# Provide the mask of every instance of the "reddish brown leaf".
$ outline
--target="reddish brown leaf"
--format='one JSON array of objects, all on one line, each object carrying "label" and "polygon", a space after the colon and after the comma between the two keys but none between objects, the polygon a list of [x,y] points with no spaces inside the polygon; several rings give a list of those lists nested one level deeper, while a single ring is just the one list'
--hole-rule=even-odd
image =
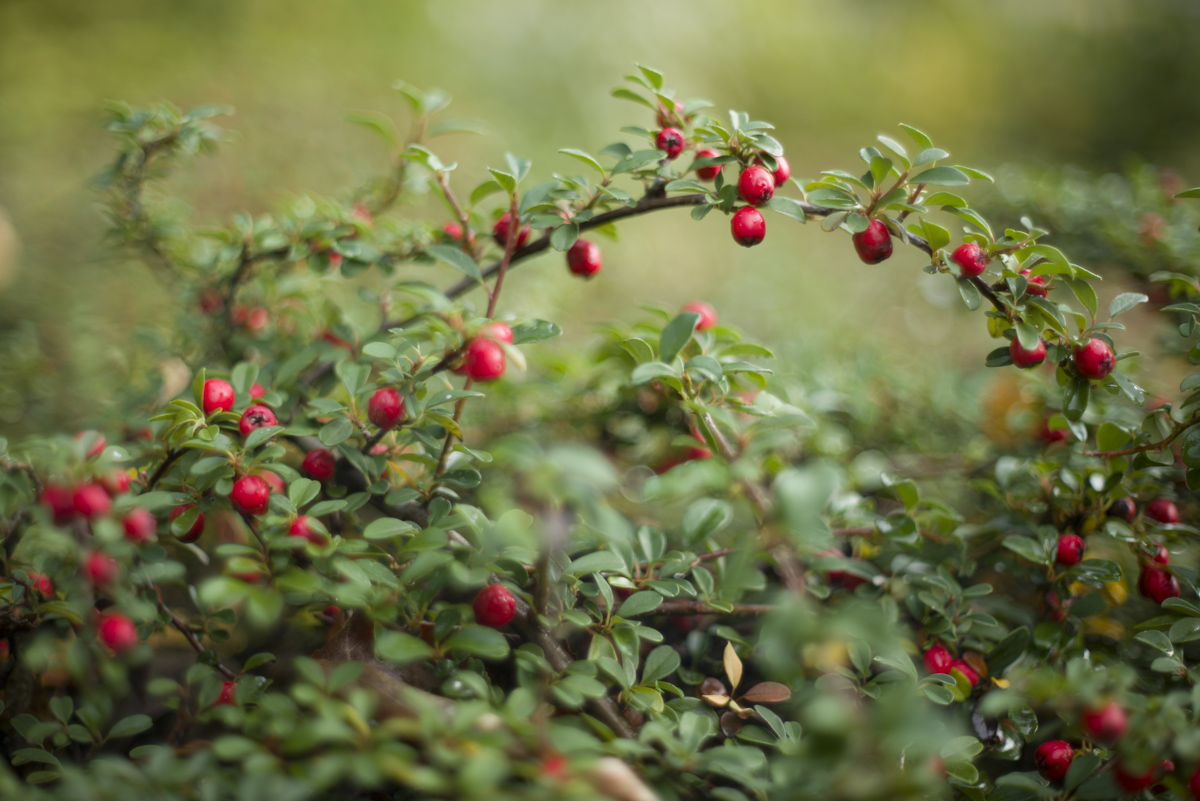
[{"label": "reddish brown leaf", "polygon": [[743,725],[742,721],[738,715],[731,711],[727,711],[720,717],[721,730],[725,736],[731,738],[737,735],[740,731]]},{"label": "reddish brown leaf", "polygon": [[789,700],[791,696],[791,690],[782,684],[768,681],[757,684],[749,689],[740,700],[752,704],[767,704],[778,703]]}]

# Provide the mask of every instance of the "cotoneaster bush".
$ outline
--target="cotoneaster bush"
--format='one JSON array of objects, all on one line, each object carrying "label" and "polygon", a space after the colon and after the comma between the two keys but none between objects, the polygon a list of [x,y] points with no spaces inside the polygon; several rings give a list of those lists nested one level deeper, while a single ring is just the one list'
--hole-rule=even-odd
[{"label": "cotoneaster bush", "polygon": [[[864,167],[795,179],[769,124],[737,111],[718,119],[703,100],[678,101],[657,72],[643,67],[613,94],[644,106],[641,126],[596,153],[564,149],[543,173],[514,155],[472,187],[432,150],[448,96],[399,85],[415,116],[408,137],[380,117],[359,118],[381,135],[391,160],[388,173],[344,201],[302,196],[275,213],[240,217],[216,231],[167,217],[151,181],[220,140],[213,109],[114,108],[118,155],[104,182],[115,233],[144,256],[192,309],[178,353],[193,369],[193,382],[129,432],[30,438],[0,445],[0,672],[3,794],[23,798],[583,798],[650,799],[851,798],[1086,799],[1196,796],[1200,763],[1195,489],[1200,485],[1200,373],[1188,375],[1175,398],[1146,401],[1116,318],[1150,298],[1123,292],[1101,313],[1091,271],[1054,246],[1033,222],[996,230],[957,190],[988,175],[959,165],[916,128],[858,151]],[[505,313],[505,275],[542,252],[558,251],[563,280],[603,280],[601,237],[625,218],[679,207],[696,218],[729,216],[732,245],[755,246],[776,226],[814,221],[875,269],[901,269],[914,252],[956,289],[1000,344],[981,358],[1021,387],[985,403],[985,433],[949,461],[921,451],[922,428],[953,433],[957,423],[884,413],[852,369],[832,388],[723,323],[714,300],[632,311],[585,349],[555,350],[557,323]],[[1195,279],[1171,277],[1174,348],[1200,363]],[[440,194],[453,217],[416,225],[388,215],[417,186]]]}]

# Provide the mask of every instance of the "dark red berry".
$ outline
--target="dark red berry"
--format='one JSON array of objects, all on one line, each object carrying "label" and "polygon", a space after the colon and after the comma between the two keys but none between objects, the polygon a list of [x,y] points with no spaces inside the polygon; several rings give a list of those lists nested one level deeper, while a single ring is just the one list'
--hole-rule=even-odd
[{"label": "dark red berry", "polygon": [[1138,583],[1139,593],[1159,604],[1169,598],[1180,596],[1180,586],[1177,579],[1169,572],[1163,568],[1148,565],[1142,568]]},{"label": "dark red berry", "polygon": [[270,497],[270,488],[266,481],[257,475],[249,475],[239,479],[234,483],[230,496],[231,501],[237,510],[245,514],[254,515],[262,515],[267,511]]},{"label": "dark red berry", "polygon": [[484,338],[475,338],[469,342],[465,349],[463,359],[462,372],[474,381],[485,382],[498,379],[503,375],[506,365],[505,354],[503,348],[493,340]]},{"label": "dark red berry", "polygon": [[1049,781],[1060,781],[1065,777],[1074,757],[1074,752],[1069,743],[1061,740],[1047,742],[1038,747],[1035,753],[1035,765],[1040,774]]},{"label": "dark red berry", "polygon": [[685,145],[685,139],[683,133],[674,127],[666,127],[658,132],[656,139],[656,145],[657,149],[665,152],[667,160],[672,160],[676,158],[683,152]]},{"label": "dark red berry", "polygon": [[1116,782],[1126,793],[1137,794],[1144,790],[1154,783],[1157,765],[1153,766],[1144,772],[1136,771],[1123,763],[1118,762],[1113,772]]},{"label": "dark red berry", "polygon": [[210,379],[205,382],[202,395],[202,406],[205,414],[210,415],[218,410],[227,412],[232,410],[235,400],[235,393],[232,385],[221,379]]},{"label": "dark red berry", "polygon": [[889,258],[893,252],[893,245],[890,233],[885,223],[877,219],[872,219],[865,230],[852,235],[852,241],[857,254],[861,261],[867,264],[877,264]]},{"label": "dark red berry", "polygon": [[243,437],[247,437],[253,431],[258,428],[278,425],[276,417],[272,410],[262,405],[251,405],[243,412],[239,421],[239,429]]},{"label": "dark red berry", "polygon": [[56,525],[64,525],[70,522],[76,515],[73,489],[59,485],[47,484],[43,490],[38,501],[51,512]]},{"label": "dark red berry", "polygon": [[289,528],[289,535],[295,537],[302,537],[306,539],[310,542],[317,545],[323,545],[328,542],[328,537],[313,525],[315,521],[311,518],[307,516],[299,516],[292,523]]},{"label": "dark red berry", "polygon": [[772,198],[775,190],[775,183],[772,174],[762,167],[753,165],[744,169],[739,177],[737,186],[739,195],[748,203],[753,206],[759,206],[764,204]]},{"label": "dark red berry", "polygon": [[1175,503],[1169,499],[1159,497],[1149,502],[1146,507],[1146,515],[1156,521],[1163,524],[1174,524],[1178,523],[1179,519],[1178,509]]},{"label": "dark red berry", "polygon": [[1153,555],[1150,557],[1152,562],[1162,565],[1166,565],[1169,564],[1170,558],[1170,553],[1165,545],[1159,544],[1156,549]]},{"label": "dark red berry", "polygon": [[1072,566],[1081,561],[1085,547],[1084,540],[1080,536],[1073,534],[1063,534],[1058,537],[1056,555],[1056,563],[1066,566]]},{"label": "dark red berry", "polygon": [[515,600],[508,588],[501,584],[492,584],[480,590],[473,603],[473,608],[476,622],[482,625],[497,628],[504,626],[511,621],[515,614],[516,605]]},{"label": "dark red berry", "polygon": [[977,277],[985,271],[987,263],[984,253],[978,244],[969,242],[961,245],[953,252],[950,258],[958,267],[959,276],[963,278]]},{"label": "dark red berry", "polygon": [[99,552],[91,552],[85,559],[83,565],[83,574],[94,587],[102,587],[112,584],[120,576],[120,564],[118,560]]},{"label": "dark red berry", "polygon": [[925,652],[923,659],[926,670],[932,674],[949,674],[953,662],[953,658],[949,651],[941,643],[936,643]]},{"label": "dark red berry", "polygon": [[48,575],[31,570],[27,574],[31,588],[45,598],[51,598],[54,594],[53,582]]},{"label": "dark red berry", "polygon": [[148,511],[142,508],[134,508],[122,519],[125,538],[137,544],[145,544],[154,540],[157,526],[157,521]]},{"label": "dark red berry", "polygon": [[1040,432],[1042,440],[1049,444],[1063,441],[1068,438],[1068,431],[1065,429],[1050,429],[1048,419],[1043,419]]},{"label": "dark red berry", "polygon": [[[496,221],[493,227],[493,239],[502,247],[506,247],[508,240],[508,236],[511,219],[511,213],[507,212]],[[530,225],[526,224],[519,228],[517,235],[516,248],[520,248],[525,245],[531,233],[531,229]]]},{"label": "dark red berry", "polygon": [[1013,363],[1017,368],[1026,369],[1036,367],[1044,362],[1047,354],[1046,342],[1039,337],[1036,347],[1027,351],[1021,344],[1018,338],[1014,337],[1010,344],[1010,356]]},{"label": "dark red berry", "polygon": [[[204,526],[204,514],[201,512],[197,514],[195,521],[189,529],[183,534],[178,537],[180,541],[187,543],[195,542],[200,537],[203,532]],[[174,508],[169,516],[169,521],[173,521],[190,509],[194,508],[194,504],[182,504]]]},{"label": "dark red berry", "polygon": [[1026,294],[1043,297],[1047,297],[1048,293],[1046,286],[1047,276],[1041,275],[1029,277],[1031,269],[1026,269],[1021,271],[1021,275],[1027,278]]},{"label": "dark red berry", "polygon": [[111,498],[102,485],[94,483],[87,483],[76,488],[73,497],[73,504],[76,513],[86,519],[91,520],[105,516],[111,511],[112,503]]},{"label": "dark red berry", "polygon": [[1107,515],[1118,517],[1132,523],[1136,517],[1137,511],[1136,503],[1130,497],[1124,497],[1116,500],[1108,507]]},{"label": "dark red berry", "polygon": [[120,653],[138,645],[138,636],[136,627],[130,619],[121,613],[109,613],[101,615],[98,631],[98,635],[101,642],[112,651]]},{"label": "dark red berry", "polygon": [[322,448],[317,448],[308,452],[302,461],[301,468],[317,481],[325,482],[334,476],[336,465],[336,458],[330,450]]},{"label": "dark red berry", "polygon": [[393,428],[405,417],[405,405],[402,397],[396,389],[389,387],[385,387],[377,390],[368,401],[368,419],[375,425],[385,430]]},{"label": "dark red berry", "polygon": [[218,697],[213,706],[231,705],[235,705],[235,701],[236,681],[224,681]]},{"label": "dark red berry", "polygon": [[790,178],[791,174],[790,164],[784,156],[776,157],[777,168],[772,174],[775,186],[778,187],[782,185]]},{"label": "dark red berry", "polygon": [[1198,767],[1189,780],[1188,787],[1194,799],[1200,801],[1200,767]]},{"label": "dark red berry", "polygon": [[[696,168],[696,174],[698,179],[704,181],[710,181],[715,179],[722,169],[722,165],[715,165],[711,166]],[[711,149],[703,149],[696,153],[696,159],[709,158],[716,158],[721,155],[716,151]]]},{"label": "dark red berry", "polygon": [[735,242],[744,247],[751,247],[759,244],[765,239],[765,220],[758,210],[749,206],[739,208],[731,218],[731,232]]},{"label": "dark red berry", "polygon": [[1124,710],[1116,701],[1112,700],[1102,707],[1085,710],[1082,716],[1083,727],[1088,737],[1101,742],[1109,742],[1117,740],[1125,733],[1127,726],[1127,716]]},{"label": "dark red berry", "polygon": [[964,661],[955,659],[951,663],[951,671],[957,671],[965,677],[971,687],[975,687],[979,681],[979,675],[968,665]]},{"label": "dark red berry", "polygon": [[1104,340],[1093,338],[1088,340],[1076,348],[1072,358],[1075,369],[1086,379],[1103,379],[1111,373],[1115,365],[1115,356],[1110,346]]},{"label": "dark red berry", "polygon": [[485,337],[502,343],[513,344],[513,333],[510,327],[505,323],[501,321],[492,321],[481,327],[479,331],[479,336]]},{"label": "dark red berry", "polygon": [[583,239],[579,239],[567,250],[567,261],[570,272],[583,277],[591,277],[600,271],[602,266],[602,255],[600,247],[596,243]]}]

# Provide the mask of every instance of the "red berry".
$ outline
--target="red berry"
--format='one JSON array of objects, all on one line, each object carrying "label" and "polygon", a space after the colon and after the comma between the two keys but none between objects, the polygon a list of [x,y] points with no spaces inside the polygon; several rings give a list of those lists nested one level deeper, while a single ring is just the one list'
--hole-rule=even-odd
[{"label": "red berry", "polygon": [[687,461],[707,459],[712,456],[712,451],[708,448],[703,446],[707,444],[703,438],[698,432],[694,430],[690,432],[692,438],[699,442],[701,446],[693,446],[688,449],[687,457]]},{"label": "red berry", "polygon": [[340,266],[343,260],[343,255],[335,251],[330,250],[327,255],[329,264],[333,270],[337,270]]},{"label": "red berry", "polygon": [[234,484],[230,496],[232,502],[236,509],[243,513],[253,515],[262,515],[267,511],[270,495],[270,488],[266,481],[259,476],[249,475],[238,479]]},{"label": "red berry", "polygon": [[716,310],[708,303],[701,301],[694,301],[681,308],[685,312],[693,312],[699,315],[699,319],[696,325],[696,330],[702,331],[711,329],[717,325],[718,317]]},{"label": "red berry", "polygon": [[1108,508],[1107,513],[1110,516],[1120,517],[1128,522],[1132,523],[1136,517],[1137,511],[1136,503],[1129,497],[1116,499]]},{"label": "red berry", "polygon": [[323,482],[333,477],[336,466],[336,458],[330,450],[322,448],[316,448],[306,454],[300,467],[316,480]]},{"label": "red berry", "polygon": [[93,586],[102,587],[109,585],[115,581],[120,575],[120,564],[118,560],[99,552],[93,552],[85,558],[83,565],[83,571],[88,580]]},{"label": "red berry", "polygon": [[497,628],[504,626],[512,620],[515,614],[516,604],[515,600],[508,588],[501,584],[491,584],[480,590],[473,602],[473,606],[476,622],[482,625]]},{"label": "red berry", "polygon": [[1029,277],[1031,269],[1026,269],[1021,271],[1021,275],[1027,277],[1027,283],[1026,294],[1039,296],[1043,298],[1048,296],[1048,291],[1046,287],[1047,276],[1041,275]]},{"label": "red berry", "polygon": [[852,235],[852,241],[857,254],[861,261],[867,264],[877,264],[889,258],[893,252],[893,245],[890,233],[885,223],[877,219],[872,219],[865,230]]},{"label": "red berry", "polygon": [[203,313],[213,316],[219,315],[224,308],[224,300],[220,293],[215,290],[207,289],[200,293],[198,300],[198,305]]},{"label": "red berry", "polygon": [[665,127],[658,134],[656,138],[656,145],[657,149],[665,152],[667,160],[672,160],[678,157],[684,149],[685,143],[685,139],[683,133],[677,129],[672,127]]},{"label": "red berry", "polygon": [[1038,747],[1035,753],[1035,765],[1040,774],[1049,781],[1061,781],[1065,776],[1074,758],[1074,753],[1069,743],[1058,740],[1044,743]]},{"label": "red berry", "polygon": [[765,237],[765,220],[758,210],[748,205],[737,210],[731,218],[731,232],[735,242],[744,247],[751,247],[761,243]]},{"label": "red berry", "polygon": [[[188,531],[178,537],[180,541],[187,543],[195,542],[200,537],[203,532],[204,526],[204,516],[202,512],[197,514],[196,519]],[[169,515],[169,521],[173,521],[190,509],[194,508],[194,504],[183,504],[175,507]]]},{"label": "red berry", "polygon": [[266,328],[269,318],[268,311],[262,307],[255,307],[249,311],[245,323],[245,327],[247,331],[254,334],[259,333]]},{"label": "red berry", "polygon": [[286,485],[282,478],[276,473],[268,470],[258,470],[253,474],[265,480],[272,494],[283,494],[286,490]]},{"label": "red berry", "polygon": [[1056,563],[1066,566],[1072,566],[1081,561],[1085,547],[1084,541],[1080,536],[1073,534],[1063,534],[1058,537],[1056,555]]},{"label": "red berry", "polygon": [[1066,440],[1069,432],[1065,429],[1049,429],[1049,419],[1043,419],[1040,433],[1043,440],[1047,443],[1054,443]]},{"label": "red berry", "polygon": [[125,538],[137,544],[144,544],[154,540],[158,521],[146,510],[139,507],[130,511],[123,520],[123,526]]},{"label": "red berry", "polygon": [[98,457],[102,454],[106,446],[106,439],[103,434],[95,431],[86,431],[77,433],[75,439],[82,443],[91,443],[86,455],[89,459]]},{"label": "red berry", "polygon": [[236,705],[235,699],[236,681],[224,681],[218,697],[213,706],[230,705]]},{"label": "red berry", "polygon": [[961,245],[953,252],[950,258],[959,268],[959,276],[963,278],[969,278],[978,276],[984,272],[986,268],[987,261],[983,252],[979,245],[969,242]]},{"label": "red berry", "polygon": [[302,537],[314,544],[323,545],[328,541],[328,537],[314,527],[313,526],[313,519],[307,516],[299,516],[292,523],[289,528],[289,535],[295,537]]},{"label": "red berry", "polygon": [[950,664],[951,671],[957,671],[963,675],[967,680],[972,688],[978,684],[979,678],[978,674],[968,665],[964,661],[955,659]]},{"label": "red berry", "polygon": [[485,382],[495,380],[501,377],[505,371],[506,364],[504,349],[493,340],[484,338],[475,338],[468,343],[464,352],[462,370],[472,381]]},{"label": "red berry", "polygon": [[384,387],[376,391],[371,397],[368,403],[368,419],[375,425],[385,430],[393,428],[405,417],[405,405],[402,397],[396,389],[389,387]]},{"label": "red berry", "polygon": [[790,178],[791,174],[790,163],[782,156],[776,157],[777,168],[772,174],[775,186],[778,187],[782,185]]},{"label": "red berry", "polygon": [[1165,569],[1148,565],[1142,569],[1138,583],[1139,593],[1159,604],[1169,598],[1180,596],[1180,586],[1176,578]]},{"label": "red berry", "polygon": [[1119,761],[1113,772],[1117,784],[1129,794],[1138,794],[1155,782],[1156,765],[1143,772],[1137,773]]},{"label": "red berry", "polygon": [[600,247],[596,243],[582,239],[578,239],[567,251],[567,261],[570,272],[583,277],[590,277],[599,272],[602,266],[602,255]]},{"label": "red berry", "polygon": [[27,575],[32,589],[44,597],[49,598],[54,595],[54,589],[52,581],[48,575],[31,570],[28,570]]},{"label": "red berry", "polygon": [[252,400],[256,400],[260,398],[265,394],[265,390],[262,384],[258,382],[254,382],[249,389],[249,395]]},{"label": "red berry", "polygon": [[656,112],[656,121],[660,128],[666,127],[672,123],[674,119],[682,117],[682,113],[684,108],[683,104],[678,101],[673,101],[674,114],[659,100],[658,108]]},{"label": "red berry", "polygon": [[131,484],[131,479],[128,473],[120,470],[114,470],[100,477],[100,481],[110,496],[115,496],[128,491]]},{"label": "red berry", "polygon": [[108,515],[111,510],[112,502],[107,492],[101,485],[94,483],[88,483],[77,487],[72,498],[75,512],[86,519],[91,520]]},{"label": "red berry", "polygon": [[442,231],[450,240],[459,241],[463,239],[463,229],[461,225],[453,222],[449,222],[442,226]]},{"label": "red berry", "polygon": [[[493,227],[493,239],[502,247],[506,247],[508,240],[508,235],[511,218],[511,213],[507,212],[496,221]],[[522,247],[526,243],[531,233],[531,227],[527,224],[519,228],[517,235],[516,249]]]},{"label": "red berry", "polygon": [[1127,716],[1124,709],[1113,699],[1102,708],[1085,710],[1082,716],[1082,723],[1087,736],[1091,739],[1103,742],[1109,742],[1117,740],[1125,733],[1127,726]]},{"label": "red berry", "polygon": [[249,436],[251,432],[258,428],[278,425],[276,417],[272,410],[262,405],[251,405],[243,412],[239,421],[239,429],[243,437]]},{"label": "red berry", "polygon": [[1014,337],[1010,344],[1010,357],[1015,366],[1022,369],[1027,369],[1035,367],[1043,363],[1047,354],[1046,342],[1040,336],[1034,349],[1027,350],[1022,346],[1018,338]]},{"label": "red berry", "polygon": [[1168,499],[1159,497],[1149,502],[1146,507],[1146,515],[1151,518],[1160,523],[1167,524],[1173,524],[1178,523],[1179,519],[1178,509],[1175,503]]},{"label": "red berry", "polygon": [[773,196],[775,188],[775,182],[772,174],[762,167],[758,166],[751,166],[744,169],[739,176],[737,187],[739,195],[748,203],[753,206],[760,206],[769,201]]},{"label": "red berry", "polygon": [[483,325],[479,331],[479,336],[485,337],[502,343],[513,344],[513,333],[510,327],[506,323],[499,321],[493,321]]},{"label": "red berry", "polygon": [[1111,373],[1115,364],[1115,358],[1112,348],[1104,341],[1097,338],[1092,338],[1076,348],[1073,354],[1073,363],[1076,369],[1085,379],[1103,379]]},{"label": "red berry", "polygon": [[129,618],[119,613],[110,613],[101,615],[98,631],[100,641],[111,650],[120,653],[138,645],[138,634],[135,626]]},{"label": "red berry", "polygon": [[1198,767],[1191,777],[1188,783],[1188,787],[1194,799],[1200,800],[1200,767]]},{"label": "red berry", "polygon": [[74,502],[74,490],[59,485],[47,484],[42,492],[38,501],[51,512],[56,525],[64,525],[74,519],[76,514]]},{"label": "red berry", "polygon": [[[723,165],[713,165],[715,166],[700,167],[696,169],[697,178],[702,181],[709,181],[714,180],[721,170]],[[696,159],[709,158],[716,158],[721,155],[716,151],[711,149],[703,149],[696,153]]]},{"label": "red berry", "polygon": [[210,379],[205,382],[202,397],[202,404],[205,415],[210,415],[218,410],[227,412],[232,410],[235,399],[235,393],[233,387],[228,382],[218,379]]},{"label": "red berry", "polygon": [[1159,544],[1156,549],[1155,553],[1151,557],[1151,561],[1161,565],[1165,565],[1169,564],[1170,554],[1165,545]]},{"label": "red berry", "polygon": [[953,662],[953,658],[949,651],[942,644],[937,643],[926,651],[923,658],[926,671],[932,674],[949,674]]}]

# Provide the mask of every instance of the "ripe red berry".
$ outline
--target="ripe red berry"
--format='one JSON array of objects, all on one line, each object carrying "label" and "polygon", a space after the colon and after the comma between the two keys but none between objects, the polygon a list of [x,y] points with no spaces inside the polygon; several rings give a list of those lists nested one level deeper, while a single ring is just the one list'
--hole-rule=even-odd
[{"label": "ripe red berry", "polygon": [[129,618],[119,613],[108,613],[101,616],[98,628],[98,636],[103,645],[115,652],[120,653],[138,645],[138,634],[135,626]]},{"label": "ripe red berry", "polygon": [[925,652],[923,659],[926,670],[932,674],[949,674],[953,662],[953,658],[949,651],[941,643],[936,643]]},{"label": "ripe red berry", "polygon": [[253,334],[261,333],[266,327],[269,320],[269,313],[264,307],[255,307],[249,310],[244,326],[247,331]]},{"label": "ripe red berry", "polygon": [[137,544],[145,544],[154,540],[157,526],[154,516],[144,509],[139,507],[131,510],[123,520],[123,526],[125,538]]},{"label": "ripe red berry", "polygon": [[88,520],[92,520],[108,515],[111,510],[112,502],[108,493],[101,485],[94,483],[87,483],[76,488],[73,497],[73,503],[76,513]]},{"label": "ripe red berry", "polygon": [[861,261],[867,264],[877,264],[889,258],[893,252],[893,245],[890,233],[885,223],[877,219],[872,219],[865,230],[852,235],[852,241],[856,252]]},{"label": "ripe red berry", "polygon": [[712,451],[706,446],[707,444],[703,438],[698,432],[694,430],[690,432],[691,437],[697,441],[701,445],[689,447],[686,461],[707,459],[712,456]]},{"label": "ripe red berry", "polygon": [[89,459],[98,457],[102,454],[107,444],[104,435],[96,431],[86,431],[77,433],[75,439],[81,443],[85,444],[90,443],[86,456]]},{"label": "ripe red berry", "polygon": [[249,389],[249,395],[252,400],[256,400],[262,397],[265,393],[265,389],[262,384],[258,382],[254,382]]},{"label": "ripe red berry", "polygon": [[271,494],[283,494],[286,490],[286,485],[283,480],[277,473],[267,470],[257,470],[253,473],[263,479],[268,484]]},{"label": "ripe red berry", "polygon": [[45,598],[51,598],[54,594],[54,590],[53,583],[49,576],[43,573],[39,573],[30,569],[27,574],[31,588]]},{"label": "ripe red berry", "polygon": [[1065,776],[1074,758],[1074,753],[1069,743],[1061,740],[1047,742],[1038,747],[1035,753],[1035,765],[1040,774],[1049,781],[1061,781]]},{"label": "ripe red berry", "polygon": [[515,600],[508,588],[501,584],[492,584],[481,589],[474,600],[473,605],[476,622],[482,625],[497,628],[504,626],[511,621],[515,614],[516,605]]},{"label": "ripe red berry", "polygon": [[235,399],[235,393],[232,385],[225,381],[218,379],[210,379],[205,382],[202,395],[202,406],[205,414],[209,415],[218,410],[227,412],[232,410]]},{"label": "ripe red berry", "polygon": [[750,206],[744,206],[737,210],[731,218],[731,233],[735,241],[744,247],[751,247],[761,243],[765,237],[765,220],[758,210]]},{"label": "ripe red berry", "polygon": [[295,537],[303,537],[313,544],[322,545],[328,542],[328,537],[313,526],[314,520],[307,516],[299,516],[292,523],[289,528],[289,535]]},{"label": "ripe red berry", "polygon": [[1158,564],[1165,565],[1169,564],[1170,558],[1170,553],[1165,545],[1159,544],[1151,557],[1151,561]]},{"label": "ripe red berry", "polygon": [[1045,340],[1039,337],[1036,347],[1027,351],[1021,344],[1018,338],[1014,337],[1010,344],[1010,358],[1015,366],[1022,369],[1027,369],[1035,367],[1043,363],[1047,354],[1047,350]]},{"label": "ripe red berry", "polygon": [[1175,503],[1168,499],[1159,497],[1149,502],[1146,507],[1146,515],[1151,518],[1160,523],[1167,524],[1173,524],[1178,523],[1179,519],[1178,509]]},{"label": "ripe red berry", "polygon": [[667,160],[672,160],[678,157],[684,149],[685,143],[685,139],[683,133],[677,129],[672,127],[664,127],[658,134],[656,138],[656,145],[657,149],[665,152]]},{"label": "ripe red berry", "polygon": [[1180,596],[1180,586],[1177,579],[1169,572],[1162,568],[1148,565],[1142,568],[1138,583],[1139,593],[1159,604],[1169,598]]},{"label": "ripe red berry", "polygon": [[120,470],[115,470],[101,476],[99,480],[110,496],[115,496],[127,492],[131,485],[131,478],[128,473]]},{"label": "ripe red berry", "polygon": [[1117,784],[1127,793],[1134,795],[1138,794],[1154,783],[1157,764],[1144,771],[1137,771],[1119,761],[1113,772]]},{"label": "ripe red berry", "polygon": [[1132,523],[1136,517],[1137,511],[1136,503],[1130,497],[1124,497],[1116,500],[1108,507],[1107,514],[1110,516],[1120,517],[1128,522]]},{"label": "ripe red berry", "polygon": [[696,325],[696,329],[701,331],[708,330],[716,326],[718,321],[718,316],[716,310],[708,303],[701,301],[694,301],[687,304],[683,307],[682,311],[687,312],[693,312],[699,315],[699,319]]},{"label": "ripe red berry", "polygon": [[1088,737],[1101,742],[1109,742],[1117,740],[1125,733],[1127,726],[1127,716],[1123,708],[1114,700],[1110,700],[1104,707],[1085,710],[1082,716],[1083,727]]},{"label": "ripe red berry", "polygon": [[120,574],[120,564],[118,560],[99,552],[92,552],[84,559],[83,570],[85,576],[92,585],[98,587],[104,587],[116,581]]},{"label": "ripe red berry", "polygon": [[1039,296],[1044,298],[1048,296],[1048,291],[1046,287],[1047,276],[1041,275],[1029,277],[1031,269],[1026,269],[1021,271],[1021,275],[1027,278],[1026,294]]},{"label": "ripe red berry", "polygon": [[739,176],[737,187],[739,195],[748,203],[753,206],[759,206],[764,204],[772,198],[775,190],[775,182],[772,174],[762,167],[753,165],[744,169]]},{"label": "ripe red berry", "polygon": [[[195,542],[202,535],[204,528],[204,515],[200,511],[192,525],[186,532],[177,538],[181,541],[187,543]],[[194,508],[194,504],[183,504],[175,507],[169,515],[169,521],[173,521],[190,509]]]},{"label": "ripe red berry", "polygon": [[260,476],[250,475],[238,479],[234,484],[229,497],[237,510],[250,515],[262,515],[267,511],[270,495],[270,486]]},{"label": "ripe red berry", "polygon": [[479,331],[479,336],[485,337],[502,343],[513,344],[513,333],[510,327],[506,323],[499,321],[493,321],[483,325]]},{"label": "ripe red berry", "polygon": [[790,164],[784,156],[776,156],[777,169],[772,174],[775,186],[778,187],[782,185],[790,178],[791,174]]},{"label": "ripe red berry", "polygon": [[963,278],[969,278],[978,276],[984,272],[986,268],[987,261],[983,252],[979,245],[969,242],[961,245],[953,252],[950,258],[958,267],[959,276]]},{"label": "ripe red berry", "polygon": [[1103,379],[1111,373],[1115,364],[1115,356],[1110,346],[1104,340],[1093,338],[1088,340],[1076,348],[1073,354],[1073,363],[1076,369],[1085,379]]},{"label": "ripe red berry", "polygon": [[602,255],[600,247],[596,243],[582,239],[578,239],[567,251],[567,261],[570,272],[583,277],[591,277],[600,271],[602,267]]},{"label": "ripe red berry", "polygon": [[506,363],[505,354],[503,348],[493,340],[484,338],[475,338],[468,343],[464,352],[461,371],[474,381],[485,382],[495,380],[501,377],[505,371]]},{"label": "ripe red berry", "polygon": [[276,417],[272,410],[262,405],[251,405],[243,412],[239,421],[239,429],[243,437],[249,436],[251,432],[258,428],[278,425]]},{"label": "ripe red berry", "polygon": [[957,671],[963,675],[969,683],[971,687],[975,687],[979,681],[979,676],[971,667],[961,660],[956,659],[951,661],[951,671]]},{"label": "ripe red berry", "polygon": [[[511,213],[507,212],[496,221],[493,227],[493,239],[502,247],[506,247],[508,240],[508,235],[511,218]],[[516,248],[520,248],[525,245],[531,233],[531,227],[526,224],[519,228],[517,235]]]},{"label": "ripe red berry", "polygon": [[39,502],[51,512],[55,525],[64,525],[70,522],[76,515],[74,503],[74,491],[69,488],[52,484],[47,484],[40,495]]},{"label": "ripe red berry", "polygon": [[405,406],[403,398],[396,389],[389,387],[379,388],[368,401],[368,419],[375,425],[385,430],[393,428],[405,417]]},{"label": "ripe red berry", "polygon": [[1049,419],[1043,419],[1040,434],[1044,442],[1050,444],[1066,440],[1069,432],[1065,429],[1049,429]]},{"label": "ripe red berry", "polygon": [[322,448],[317,448],[308,452],[302,461],[301,468],[317,481],[324,482],[333,477],[336,466],[336,458],[330,450]]},{"label": "ripe red berry", "polygon": [[236,681],[224,681],[218,697],[213,706],[231,705],[235,705],[235,701]]},{"label": "ripe red berry", "polygon": [[1073,534],[1063,534],[1058,537],[1056,555],[1056,563],[1066,566],[1072,566],[1081,561],[1085,547],[1084,540],[1080,536]]},{"label": "ripe red berry", "polygon": [[1188,783],[1188,787],[1194,799],[1200,800],[1200,767],[1198,767],[1191,777]]},{"label": "ripe red berry", "polygon": [[[713,165],[715,166],[700,167],[696,169],[697,178],[702,181],[709,181],[714,180],[721,170],[723,165]],[[696,153],[696,159],[709,158],[716,158],[721,155],[716,151],[711,149],[703,149]]]},{"label": "ripe red berry", "polygon": [[463,227],[458,223],[450,222],[442,225],[442,231],[450,240],[459,241],[463,239]]}]

